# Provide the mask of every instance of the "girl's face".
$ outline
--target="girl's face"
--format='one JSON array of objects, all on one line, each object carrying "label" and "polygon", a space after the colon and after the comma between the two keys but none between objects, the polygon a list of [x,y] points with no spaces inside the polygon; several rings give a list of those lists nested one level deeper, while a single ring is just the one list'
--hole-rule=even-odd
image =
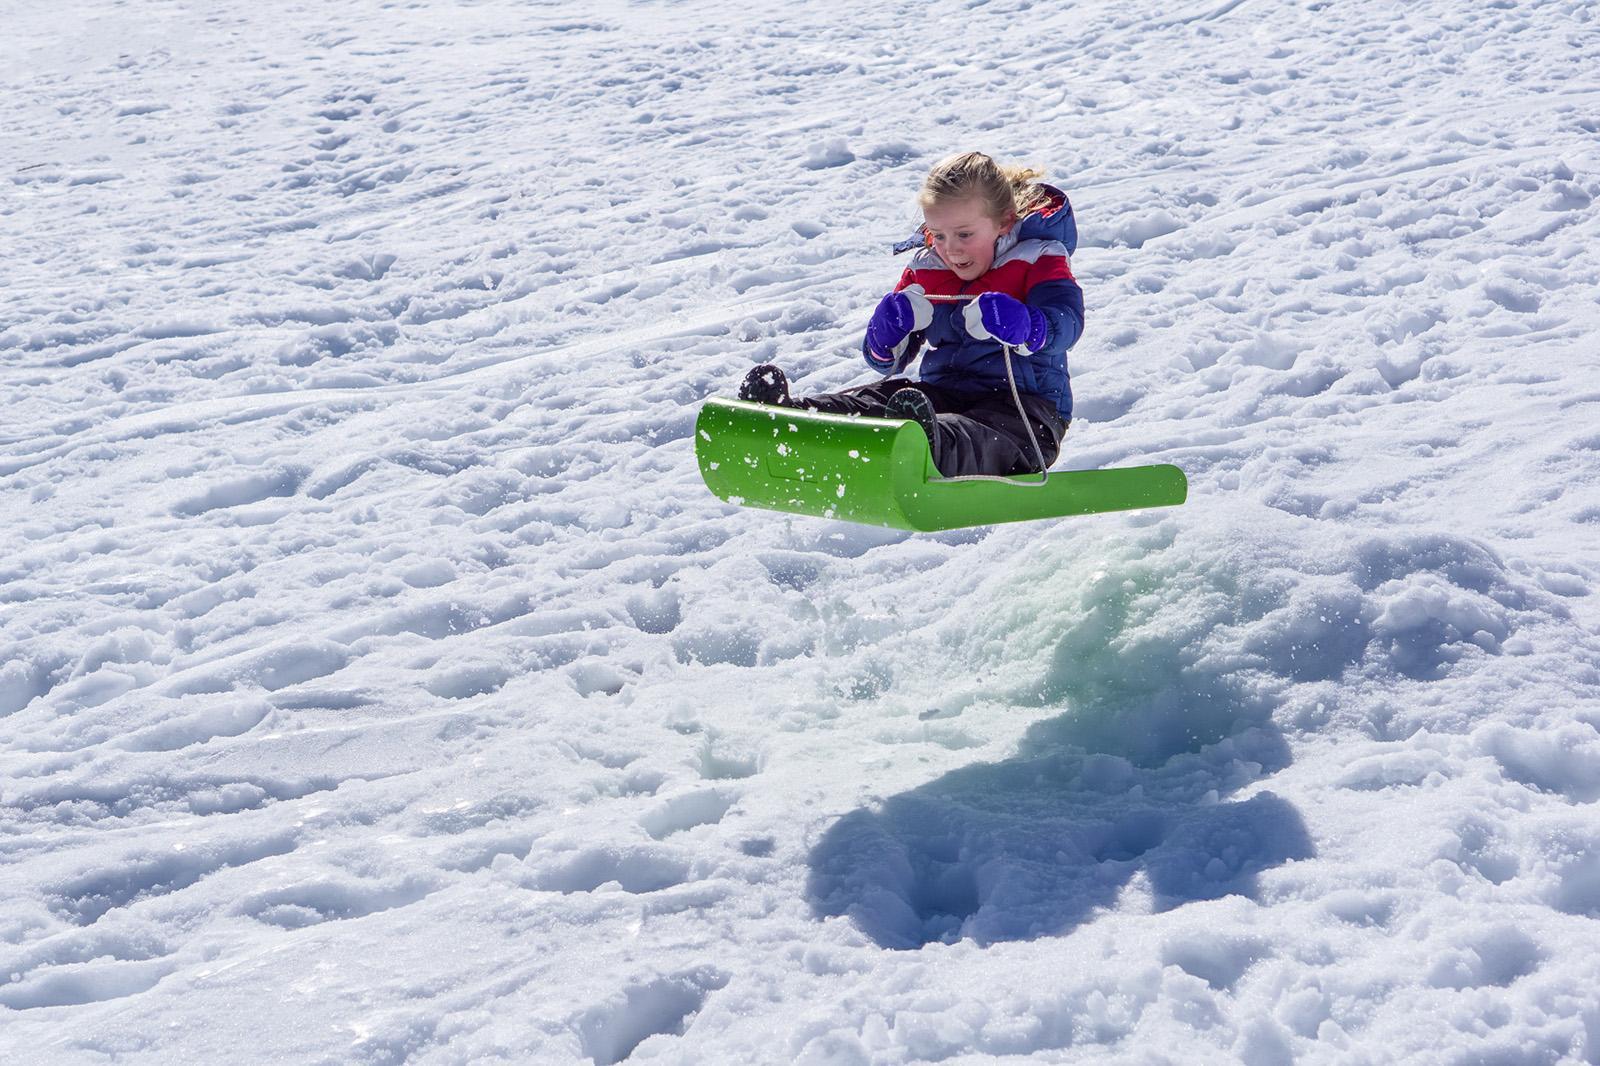
[{"label": "girl's face", "polygon": [[946,265],[963,281],[972,281],[987,272],[993,264],[996,240],[1011,229],[1015,222],[1014,214],[999,222],[985,214],[981,200],[974,197],[929,206],[924,210],[925,228],[932,238],[934,249]]}]

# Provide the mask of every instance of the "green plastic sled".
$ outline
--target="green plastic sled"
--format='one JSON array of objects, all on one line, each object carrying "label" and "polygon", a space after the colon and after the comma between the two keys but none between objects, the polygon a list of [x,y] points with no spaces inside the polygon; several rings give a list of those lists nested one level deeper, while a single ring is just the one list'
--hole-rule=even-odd
[{"label": "green plastic sled", "polygon": [[1172,464],[1050,473],[1042,487],[1036,474],[997,480],[945,480],[934,467],[927,439],[916,422],[829,414],[714,398],[704,404],[696,422],[696,454],[705,484],[720,499],[742,505],[922,532],[1113,511],[1183,504],[1188,489],[1184,473]]}]

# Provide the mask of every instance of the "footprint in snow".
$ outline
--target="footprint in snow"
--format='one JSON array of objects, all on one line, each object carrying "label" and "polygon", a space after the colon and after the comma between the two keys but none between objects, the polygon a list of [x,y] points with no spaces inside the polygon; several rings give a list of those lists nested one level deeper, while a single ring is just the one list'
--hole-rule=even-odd
[{"label": "footprint in snow", "polygon": [[631,985],[605,1001],[590,1008],[573,1020],[573,1027],[579,1034],[583,1051],[599,1066],[611,1066],[628,1058],[648,1039],[682,1036],[711,993],[726,986],[729,976],[711,967],[700,968]]}]

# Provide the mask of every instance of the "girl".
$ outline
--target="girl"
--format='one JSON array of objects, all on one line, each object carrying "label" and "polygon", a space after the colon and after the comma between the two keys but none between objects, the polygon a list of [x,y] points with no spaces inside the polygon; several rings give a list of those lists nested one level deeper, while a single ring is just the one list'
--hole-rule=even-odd
[{"label": "girl", "polygon": [[1068,253],[1076,244],[1076,225],[1064,192],[1033,180],[1039,171],[1001,166],[981,153],[965,153],[939,161],[925,178],[918,197],[925,221],[918,236],[895,250],[922,245],[892,292],[881,299],[868,324],[861,352],[869,365],[882,374],[899,375],[926,344],[919,382],[894,375],[879,383],[791,400],[783,371],[769,363],[753,368],[740,386],[740,399],[831,412],[917,420],[930,440],[935,467],[945,476],[1009,474],[1040,471],[1039,456],[1029,438],[1029,423],[1046,467],[1054,462],[1071,416],[1072,401],[1065,354],[1082,333],[1083,295],[1070,269]]}]

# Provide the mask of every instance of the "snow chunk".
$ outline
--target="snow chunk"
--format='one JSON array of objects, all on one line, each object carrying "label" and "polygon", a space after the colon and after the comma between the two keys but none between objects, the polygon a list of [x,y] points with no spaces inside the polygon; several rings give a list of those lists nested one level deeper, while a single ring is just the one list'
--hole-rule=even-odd
[{"label": "snow chunk", "polygon": [[807,169],[814,170],[827,169],[846,165],[857,159],[844,138],[835,138],[822,143],[812,145],[803,164]]}]

